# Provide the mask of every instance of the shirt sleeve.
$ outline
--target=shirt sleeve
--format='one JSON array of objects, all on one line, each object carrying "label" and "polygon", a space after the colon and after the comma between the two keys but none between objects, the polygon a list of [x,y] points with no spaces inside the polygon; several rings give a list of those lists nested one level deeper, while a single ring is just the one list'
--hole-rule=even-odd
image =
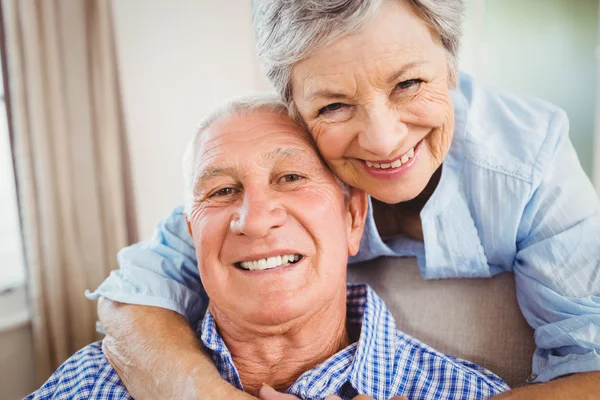
[{"label": "shirt sleeve", "polygon": [[544,382],[566,374],[600,370],[600,207],[597,195],[579,163],[576,153],[568,137],[569,124],[564,112],[558,111],[551,120],[547,137],[539,153],[534,171],[532,192],[519,227],[517,242],[517,252],[514,268],[518,300],[525,317],[535,330],[536,350],[533,359],[532,382]]},{"label": "shirt sleeve", "polygon": [[182,207],[178,207],[168,217],[157,224],[152,238],[125,248],[118,253],[119,269],[111,272],[108,278],[92,293],[86,292],[88,299],[95,300],[102,296],[111,300],[125,303],[161,307],[174,311],[184,316],[192,326],[197,325],[201,320],[206,310],[208,299],[200,280],[195,249],[192,239],[188,231]]},{"label": "shirt sleeve", "polygon": [[133,400],[117,374],[103,354],[101,341],[89,345],[80,350],[61,365],[44,384],[40,389],[27,396],[24,400],[67,400],[110,399]]}]

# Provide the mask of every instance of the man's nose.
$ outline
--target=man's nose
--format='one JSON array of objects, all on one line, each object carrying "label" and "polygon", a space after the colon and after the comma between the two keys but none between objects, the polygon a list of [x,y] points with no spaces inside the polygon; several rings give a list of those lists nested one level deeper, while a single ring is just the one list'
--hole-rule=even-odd
[{"label": "man's nose", "polygon": [[245,191],[243,200],[238,209],[231,222],[231,229],[233,233],[256,238],[261,238],[267,236],[272,230],[282,226],[287,218],[287,214],[277,195],[261,189],[251,189]]},{"label": "man's nose", "polygon": [[408,135],[408,127],[401,119],[397,112],[385,104],[380,104],[368,110],[363,131],[359,135],[358,142],[361,147],[381,159],[388,159],[403,145]]}]

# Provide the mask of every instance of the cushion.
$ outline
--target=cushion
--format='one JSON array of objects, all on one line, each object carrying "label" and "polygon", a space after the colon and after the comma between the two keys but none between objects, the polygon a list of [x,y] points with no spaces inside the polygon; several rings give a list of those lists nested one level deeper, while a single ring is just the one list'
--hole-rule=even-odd
[{"label": "cushion", "polygon": [[373,261],[351,265],[348,269],[348,282],[368,283],[385,302],[396,320],[398,328],[438,350],[477,363],[503,378],[512,388],[524,385],[531,372],[532,355],[535,349],[533,331],[524,318],[517,303],[514,276],[507,272],[488,279],[459,279],[423,280],[415,258],[380,258]]}]

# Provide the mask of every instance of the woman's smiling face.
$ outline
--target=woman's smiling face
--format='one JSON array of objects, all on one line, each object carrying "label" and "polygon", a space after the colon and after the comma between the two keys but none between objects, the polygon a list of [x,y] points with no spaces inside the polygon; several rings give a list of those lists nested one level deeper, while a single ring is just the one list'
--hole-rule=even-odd
[{"label": "woman's smiling face", "polygon": [[293,67],[291,78],[293,100],[299,113],[310,129],[320,151],[335,173],[346,183],[364,190],[378,200],[391,204],[413,199],[423,190],[448,153],[454,128],[453,108],[450,98],[447,54],[439,39],[403,1],[387,1],[377,16],[354,34],[343,38],[316,52]]}]

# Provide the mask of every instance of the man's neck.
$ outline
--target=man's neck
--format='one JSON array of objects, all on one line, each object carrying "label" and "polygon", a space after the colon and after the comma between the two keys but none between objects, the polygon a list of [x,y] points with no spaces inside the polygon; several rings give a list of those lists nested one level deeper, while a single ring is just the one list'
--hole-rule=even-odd
[{"label": "man's neck", "polygon": [[303,316],[276,327],[267,327],[233,321],[214,307],[209,307],[221,335],[231,354],[245,391],[256,396],[263,383],[281,391],[287,390],[298,378],[302,373],[313,368],[347,346],[349,342],[346,326],[346,290],[344,286],[343,294],[310,315]]}]

